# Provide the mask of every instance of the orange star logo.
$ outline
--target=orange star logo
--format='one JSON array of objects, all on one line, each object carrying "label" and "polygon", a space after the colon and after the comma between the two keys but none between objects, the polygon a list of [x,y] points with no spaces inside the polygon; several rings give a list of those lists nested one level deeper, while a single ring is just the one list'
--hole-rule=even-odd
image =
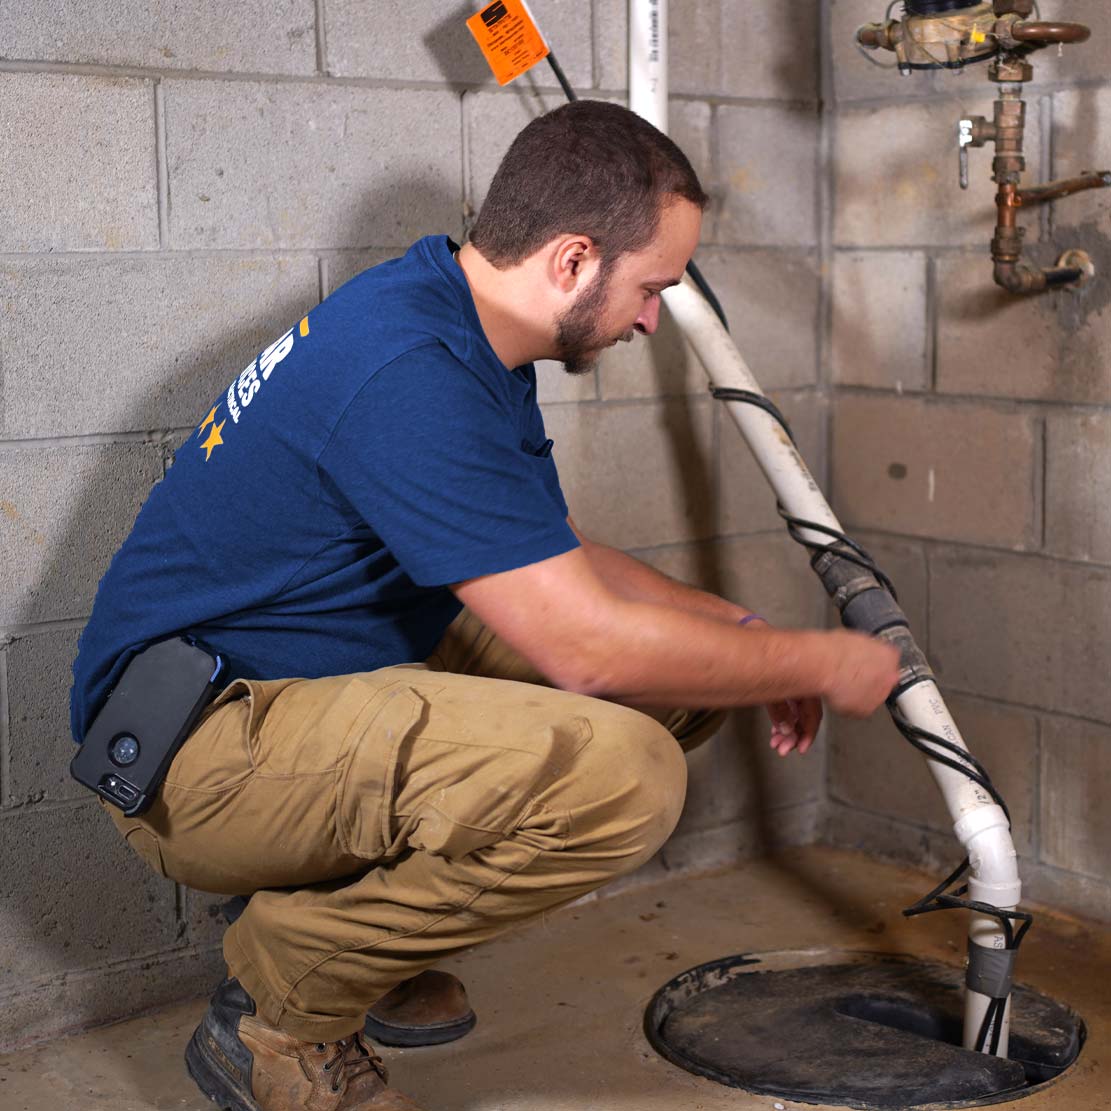
[{"label": "orange star logo", "polygon": [[198,435],[202,434],[207,426],[214,423],[218,405],[213,407],[200,426],[198,430]]},{"label": "orange star logo", "polygon": [[212,452],[216,446],[224,443],[221,436],[222,429],[226,423],[226,419],[218,424],[213,423],[208,437],[201,446],[206,452],[206,462],[210,459]]}]

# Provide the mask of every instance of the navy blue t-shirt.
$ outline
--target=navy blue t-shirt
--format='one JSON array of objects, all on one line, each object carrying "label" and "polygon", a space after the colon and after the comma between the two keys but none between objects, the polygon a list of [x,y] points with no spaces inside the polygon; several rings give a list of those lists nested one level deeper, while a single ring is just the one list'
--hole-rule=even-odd
[{"label": "navy blue t-shirt", "polygon": [[356,672],[426,658],[461,606],[446,584],[516,568],[569,551],[577,546],[537,403],[534,367],[505,368],[485,338],[467,283],[446,236],[419,240],[404,256],[364,272],[336,291],[252,361],[210,408],[144,506],[102,581],[75,661],[70,724],[79,741],[133,652],[156,640],[188,632],[226,657],[229,678],[315,677]]}]

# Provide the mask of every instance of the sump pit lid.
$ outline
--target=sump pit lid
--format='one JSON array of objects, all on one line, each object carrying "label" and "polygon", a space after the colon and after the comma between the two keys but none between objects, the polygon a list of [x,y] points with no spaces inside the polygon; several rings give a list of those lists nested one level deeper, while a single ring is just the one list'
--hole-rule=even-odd
[{"label": "sump pit lid", "polygon": [[645,1014],[646,1033],[653,1047],[673,1064],[727,1085],[791,1100],[863,1108],[970,1107],[1022,1098],[1064,1071],[1077,1058],[1084,1040],[1084,1024],[1072,1010],[1032,989],[1016,985],[1013,995],[1010,1055],[1007,1060],[962,1049],[963,969],[886,954],[823,950],[738,955],[701,965],[677,976],[655,994]]}]

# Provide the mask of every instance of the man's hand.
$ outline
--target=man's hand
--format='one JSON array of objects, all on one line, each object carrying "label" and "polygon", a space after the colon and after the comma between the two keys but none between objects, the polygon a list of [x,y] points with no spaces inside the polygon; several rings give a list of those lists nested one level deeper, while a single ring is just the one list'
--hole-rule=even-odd
[{"label": "man's hand", "polygon": [[831,666],[822,690],[832,711],[851,717],[866,718],[882,705],[899,680],[899,653],[895,647],[884,641],[860,632],[848,630],[834,630],[826,634]]},{"label": "man's hand", "polygon": [[823,714],[821,699],[811,697],[774,702],[766,707],[772,723],[770,746],[782,757],[797,749],[800,754],[805,754],[814,742]]}]

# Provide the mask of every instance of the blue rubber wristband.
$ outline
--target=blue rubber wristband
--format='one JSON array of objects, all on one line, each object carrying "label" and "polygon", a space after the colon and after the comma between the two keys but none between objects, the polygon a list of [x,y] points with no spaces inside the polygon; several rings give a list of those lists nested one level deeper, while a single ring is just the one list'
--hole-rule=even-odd
[{"label": "blue rubber wristband", "polygon": [[739,620],[738,625],[742,627],[754,621],[761,621],[767,624],[768,623],[765,618],[757,614],[751,613]]}]

